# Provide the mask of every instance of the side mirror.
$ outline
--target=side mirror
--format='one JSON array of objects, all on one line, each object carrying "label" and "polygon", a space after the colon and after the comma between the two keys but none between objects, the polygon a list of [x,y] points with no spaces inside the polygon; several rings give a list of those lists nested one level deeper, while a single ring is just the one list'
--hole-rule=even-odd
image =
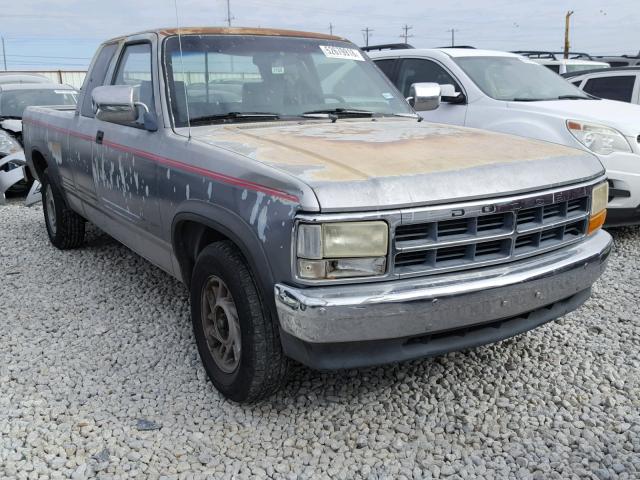
[{"label": "side mirror", "polygon": [[441,101],[449,103],[456,104],[464,103],[467,100],[464,94],[455,90],[455,86],[451,84],[440,84],[441,92]]},{"label": "side mirror", "polygon": [[100,86],[93,89],[92,96],[93,109],[97,119],[107,122],[119,124],[130,124],[136,121],[138,117],[138,110],[134,101],[134,87],[125,85],[110,85],[108,86]]},{"label": "side mirror", "polygon": [[416,83],[411,85],[410,92],[410,96],[406,99],[416,111],[425,111],[434,110],[438,108],[440,104],[441,88],[439,84],[435,83]]}]

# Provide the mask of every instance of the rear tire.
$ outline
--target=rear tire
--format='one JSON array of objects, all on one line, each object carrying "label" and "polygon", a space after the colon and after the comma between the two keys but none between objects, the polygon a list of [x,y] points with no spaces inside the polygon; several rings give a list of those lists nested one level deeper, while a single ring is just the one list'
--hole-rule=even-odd
[{"label": "rear tire", "polygon": [[253,278],[241,253],[230,241],[222,241],[206,246],[197,258],[191,281],[191,308],[194,333],[201,360],[210,379],[216,388],[226,397],[237,402],[251,402],[267,397],[280,388],[286,377],[288,362],[282,351],[277,326],[260,298]]},{"label": "rear tire", "polygon": [[60,190],[55,183],[51,181],[48,175],[48,170],[45,170],[42,180],[42,195],[44,216],[47,232],[50,240],[53,245],[62,250],[77,248],[83,244],[85,233],[85,220],[79,215],[67,207]]}]

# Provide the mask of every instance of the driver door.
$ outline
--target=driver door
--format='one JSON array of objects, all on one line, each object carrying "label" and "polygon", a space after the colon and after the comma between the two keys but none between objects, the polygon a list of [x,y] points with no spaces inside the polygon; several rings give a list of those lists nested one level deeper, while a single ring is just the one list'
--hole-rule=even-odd
[{"label": "driver door", "polygon": [[[157,132],[146,131],[139,121],[128,125],[97,121],[97,130],[93,152],[94,177],[101,209],[108,213],[108,217],[114,220],[114,226],[121,235],[119,239],[135,250],[141,234],[144,232],[159,236],[161,229],[160,213],[157,187],[158,165],[153,159],[153,155],[145,153],[157,137]],[[109,83],[113,85],[130,85],[134,87],[139,101],[145,104],[151,113],[155,111],[154,89],[155,85],[152,72],[152,43],[147,40],[123,45],[113,77]]]}]

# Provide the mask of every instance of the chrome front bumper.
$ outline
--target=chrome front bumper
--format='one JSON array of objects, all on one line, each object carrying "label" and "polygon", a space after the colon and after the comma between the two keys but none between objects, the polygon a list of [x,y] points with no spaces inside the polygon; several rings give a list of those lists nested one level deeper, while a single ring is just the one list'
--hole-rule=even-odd
[{"label": "chrome front bumper", "polygon": [[588,290],[601,274],[612,245],[612,237],[604,231],[600,231],[580,242],[536,257],[495,267],[398,281],[309,288],[297,288],[279,284],[275,285],[275,297],[281,328],[289,335],[300,341],[312,344],[328,344],[384,340],[422,336],[485,324],[535,311]]}]

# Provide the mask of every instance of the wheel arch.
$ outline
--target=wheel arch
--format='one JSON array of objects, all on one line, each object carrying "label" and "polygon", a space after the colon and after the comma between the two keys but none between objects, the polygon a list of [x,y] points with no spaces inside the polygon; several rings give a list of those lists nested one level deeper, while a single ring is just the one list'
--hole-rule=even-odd
[{"label": "wheel arch", "polygon": [[174,254],[177,260],[183,282],[190,288],[191,277],[198,254],[208,245],[217,241],[229,240],[238,248],[246,261],[255,281],[261,296],[270,310],[275,313],[275,304],[272,293],[274,282],[273,273],[268,261],[266,253],[256,234],[244,220],[236,214],[219,206],[198,203],[190,205],[176,214],[173,219],[171,229],[171,238]]}]

